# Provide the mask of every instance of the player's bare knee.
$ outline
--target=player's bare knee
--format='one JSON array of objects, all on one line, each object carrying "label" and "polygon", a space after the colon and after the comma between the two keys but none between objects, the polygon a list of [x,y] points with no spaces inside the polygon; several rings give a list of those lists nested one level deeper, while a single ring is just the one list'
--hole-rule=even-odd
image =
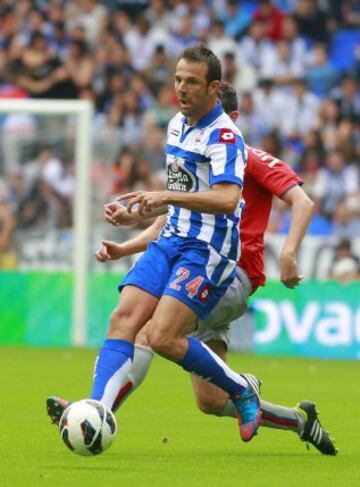
[{"label": "player's bare knee", "polygon": [[157,353],[162,356],[168,357],[172,350],[173,346],[173,337],[165,332],[160,330],[155,327],[151,327],[147,333],[147,338],[149,346]]},{"label": "player's bare knee", "polygon": [[131,310],[123,309],[120,307],[114,309],[110,317],[108,331],[107,333],[108,337],[112,337],[118,333],[133,334],[135,336],[137,329],[137,322],[136,318],[134,314]]}]

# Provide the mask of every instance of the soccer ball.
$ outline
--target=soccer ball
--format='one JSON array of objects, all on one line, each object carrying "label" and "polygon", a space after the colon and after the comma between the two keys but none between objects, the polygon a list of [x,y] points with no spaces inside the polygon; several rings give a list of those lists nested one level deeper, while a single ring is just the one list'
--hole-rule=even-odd
[{"label": "soccer ball", "polygon": [[60,435],[65,444],[70,450],[79,455],[90,456],[99,454],[108,449],[116,436],[117,426],[115,418],[111,410],[98,401],[90,399],[86,399],[73,403],[65,410],[60,419],[59,426]]}]

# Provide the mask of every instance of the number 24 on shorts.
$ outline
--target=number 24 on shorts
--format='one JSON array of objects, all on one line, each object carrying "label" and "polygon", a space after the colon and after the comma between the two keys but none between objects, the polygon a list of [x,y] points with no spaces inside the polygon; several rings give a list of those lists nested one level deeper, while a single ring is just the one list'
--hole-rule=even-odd
[{"label": "number 24 on shorts", "polygon": [[[199,276],[186,283],[185,288],[188,292],[188,297],[192,298],[197,295],[200,287],[204,280],[203,276]],[[187,279],[190,275],[190,271],[185,268],[181,267],[177,270],[176,274],[178,277],[173,280],[170,285],[170,288],[175,290],[180,291],[181,287],[179,283]]]}]

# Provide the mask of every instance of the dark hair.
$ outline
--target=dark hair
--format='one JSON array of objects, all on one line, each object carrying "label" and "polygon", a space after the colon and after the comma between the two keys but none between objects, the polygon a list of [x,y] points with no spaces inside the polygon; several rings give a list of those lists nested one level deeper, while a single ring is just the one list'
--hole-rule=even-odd
[{"label": "dark hair", "polygon": [[206,47],[202,45],[186,48],[178,58],[178,62],[181,59],[185,59],[189,61],[198,62],[204,62],[207,66],[207,73],[206,77],[208,84],[216,80],[221,80],[222,75],[221,70],[221,65],[220,61],[217,57],[211,50]]},{"label": "dark hair", "polygon": [[335,248],[339,250],[340,249],[352,250],[351,249],[351,241],[347,238],[341,238],[343,239],[339,240]]},{"label": "dark hair", "polygon": [[218,97],[223,107],[224,111],[228,114],[233,111],[238,110],[238,100],[235,88],[227,82],[222,82],[218,91]]},{"label": "dark hair", "polygon": [[82,40],[78,39],[71,39],[69,45],[75,47],[79,52],[80,56],[83,56],[87,54],[88,52],[88,47],[86,42]]},{"label": "dark hair", "polygon": [[46,42],[46,38],[45,36],[42,32],[38,31],[34,31],[31,35],[30,37],[29,46],[32,47],[33,47],[35,43],[39,40]]}]

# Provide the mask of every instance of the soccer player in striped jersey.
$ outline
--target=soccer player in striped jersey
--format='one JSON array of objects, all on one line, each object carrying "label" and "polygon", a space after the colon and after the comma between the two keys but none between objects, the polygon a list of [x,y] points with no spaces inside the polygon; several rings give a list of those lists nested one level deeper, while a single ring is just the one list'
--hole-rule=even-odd
[{"label": "soccer player in striped jersey", "polygon": [[[312,205],[299,185],[302,181],[284,162],[261,150],[248,147],[248,161],[245,173],[245,184],[244,195],[246,203],[242,217],[241,228],[243,235],[241,243],[242,253],[236,278],[210,317],[200,322],[194,336],[203,341],[225,361],[228,341],[229,322],[245,313],[248,295],[255,292],[256,288],[265,284],[264,261],[264,235],[268,222],[272,199],[275,195],[285,200],[293,210],[292,223],[287,242],[283,249],[281,263],[281,281],[290,289],[300,283],[301,278],[298,274],[295,253],[301,242],[312,211]],[[293,431],[304,441],[311,443],[323,454],[335,455],[337,451],[327,432],[323,429],[318,419],[314,404],[308,401],[303,401],[295,408],[284,407],[261,400],[260,404],[262,412],[261,426]],[[102,242],[96,255],[98,259],[103,262],[143,251],[151,240],[157,238],[164,224],[163,220],[160,216],[155,223],[134,238],[121,244],[107,241]],[[137,337],[133,366],[124,385],[120,391],[114,406],[115,410],[142,383],[151,364],[153,353],[147,342],[146,335],[143,330]],[[192,377],[193,386],[199,408],[206,413],[221,416],[236,417],[236,411],[222,390],[196,377]],[[130,215],[115,202],[105,206],[105,215],[109,222],[116,225],[136,223],[140,216]],[[238,118],[237,97],[234,88],[226,83],[222,83],[219,93],[224,109],[235,122]],[[69,403],[57,397],[49,397],[48,402],[48,414],[56,422]],[[249,374],[248,379],[258,388],[258,382]]]},{"label": "soccer player in striped jersey", "polygon": [[243,203],[241,196],[246,158],[246,150],[240,131],[224,112],[218,97],[221,75],[220,60],[206,47],[198,46],[184,50],[177,63],[175,75],[175,90],[181,111],[169,122],[166,155],[168,178],[168,189],[164,191],[131,193],[122,196],[128,203],[127,210],[131,213],[136,204],[138,214],[145,214],[164,207],[168,210],[167,222],[158,240],[151,242],[120,285],[121,299],[112,313],[106,339],[96,360],[91,397],[112,408],[132,366],[135,337],[147,322],[147,339],[152,349],[162,356],[178,364],[186,371],[196,374],[224,390],[237,411],[241,440],[250,441],[257,432],[261,416],[258,394],[246,377],[234,371],[203,343],[187,334],[195,330],[198,319],[205,319],[213,310],[235,278],[237,261],[239,257],[239,224]]}]

